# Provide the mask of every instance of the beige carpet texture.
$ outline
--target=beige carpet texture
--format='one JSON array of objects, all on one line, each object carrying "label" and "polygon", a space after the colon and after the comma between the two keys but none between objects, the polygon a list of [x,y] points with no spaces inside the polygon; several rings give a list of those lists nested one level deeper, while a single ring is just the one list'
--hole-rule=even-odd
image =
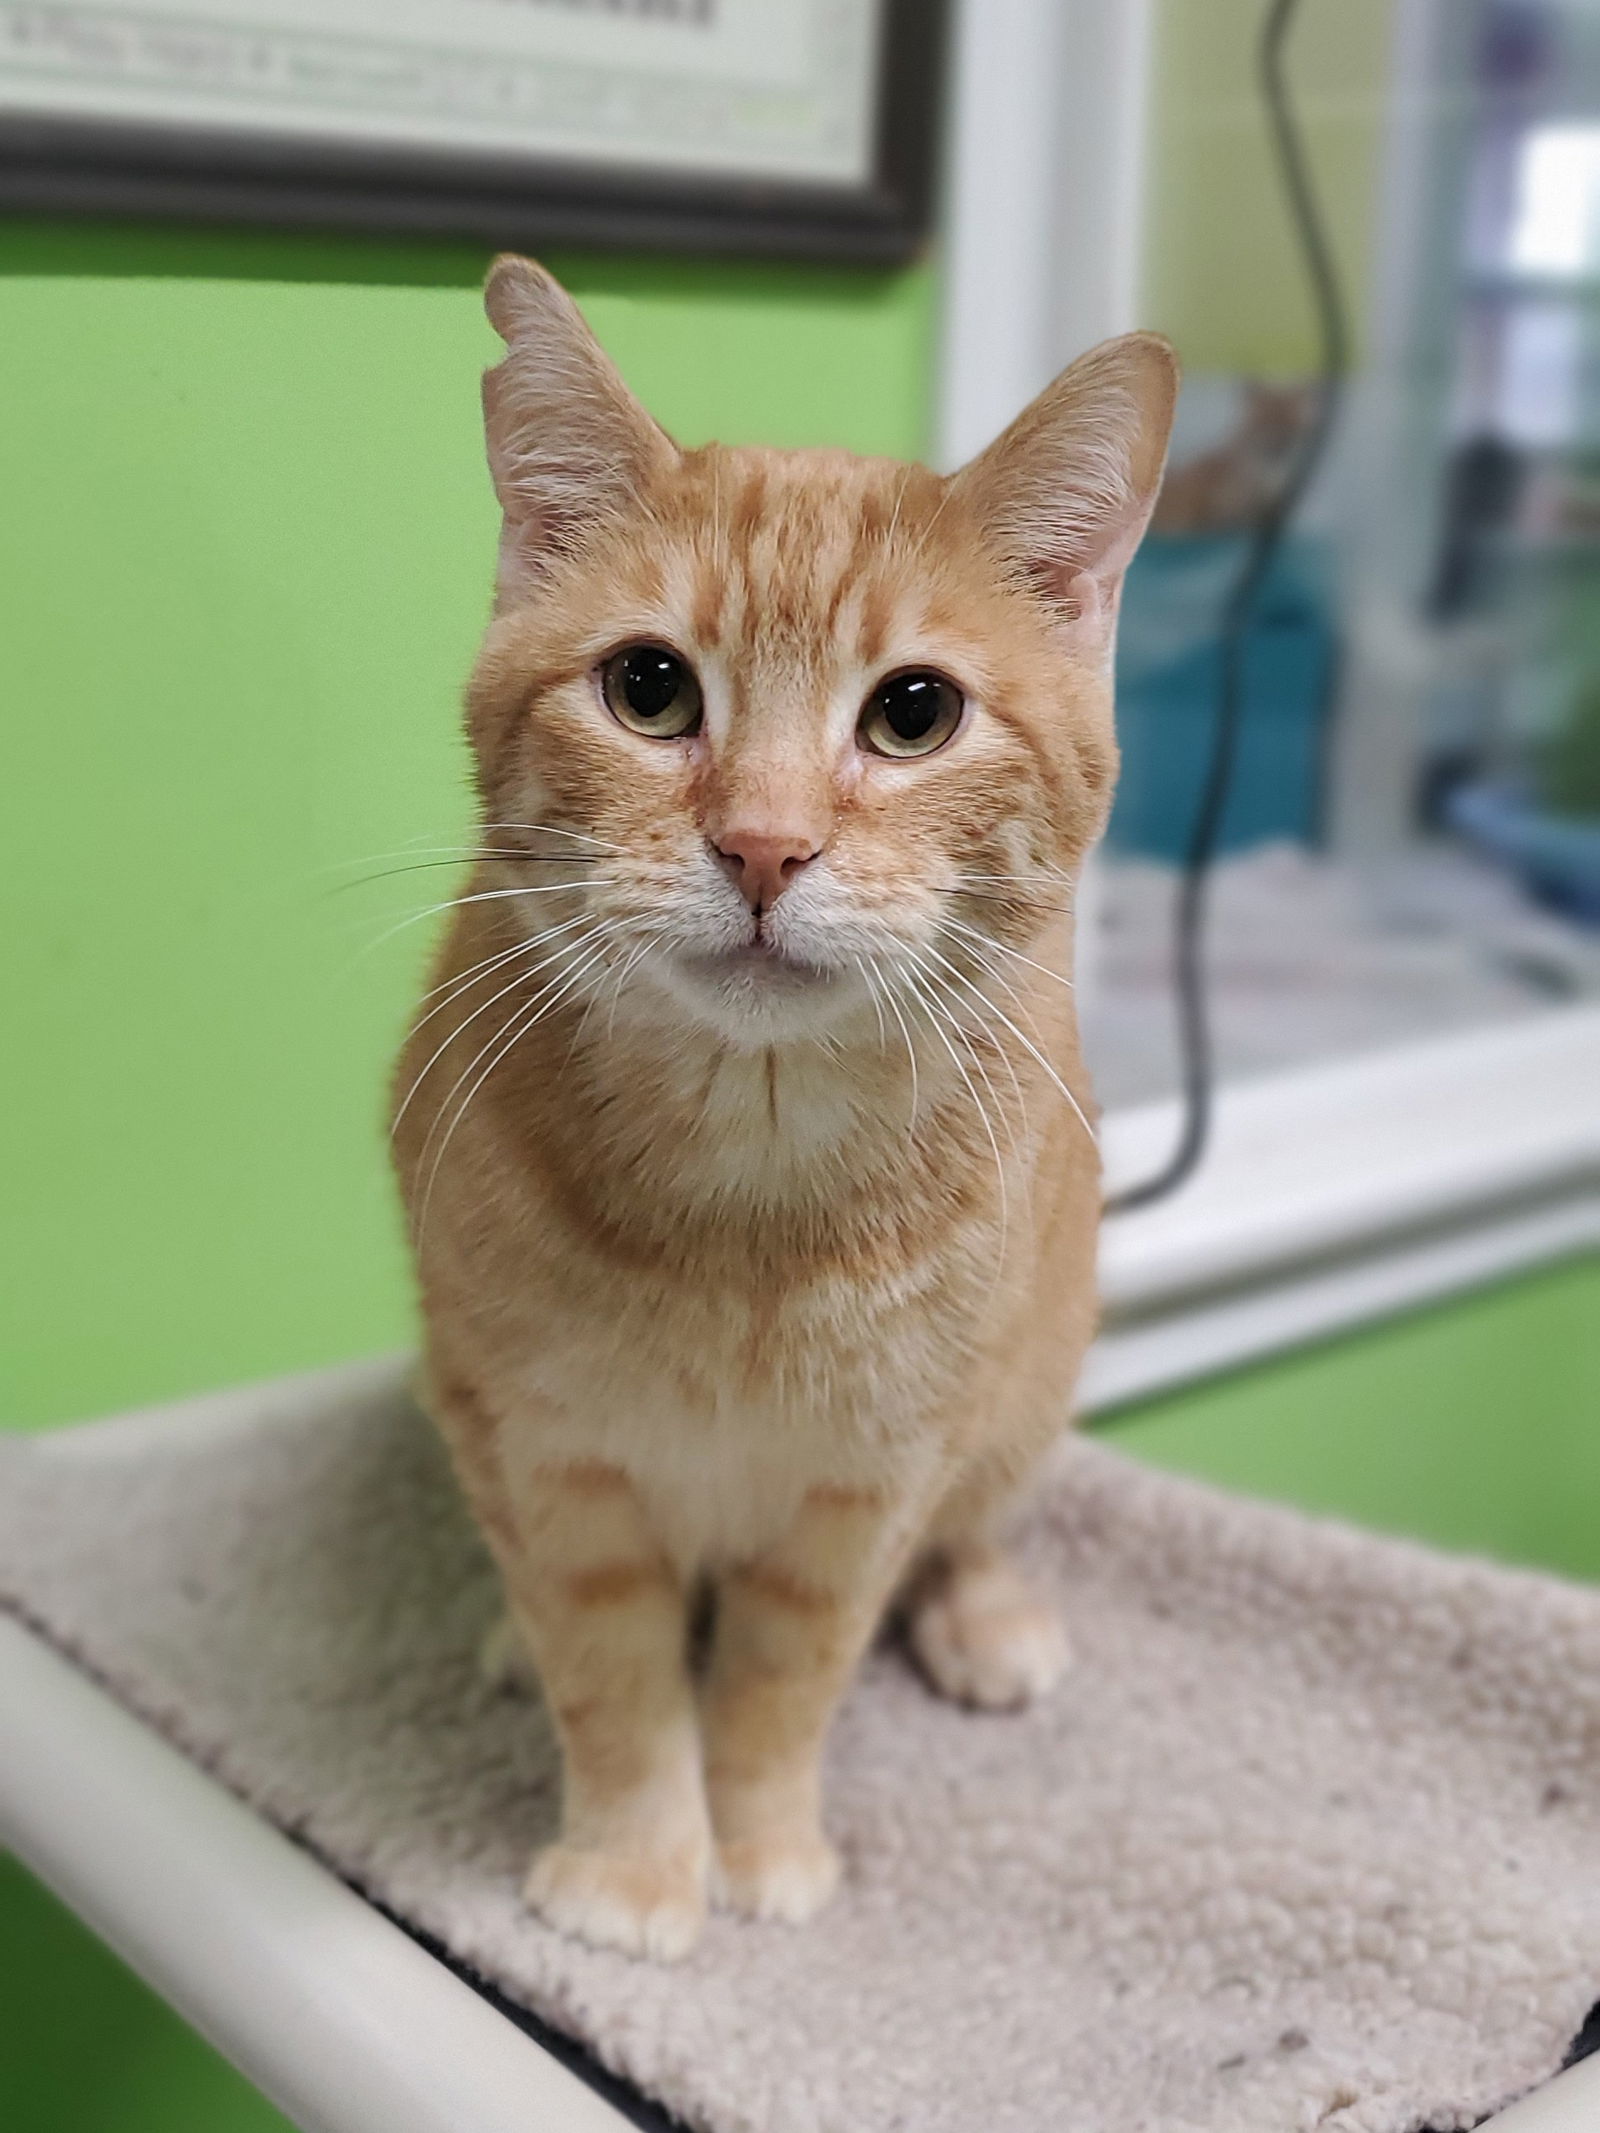
[{"label": "beige carpet texture", "polygon": [[554,1750],[538,1704],[486,1690],[475,1650],[496,1606],[492,1575],[396,1366],[371,1366],[0,1447],[0,1598],[340,1873],[703,2133],[1395,2133],[1465,2128],[1555,2072],[1600,1991],[1600,1593],[1428,1553],[1152,1473],[1093,1443],[1066,1447],[1023,1524],[1023,1550],[1067,1610],[1078,1658],[1064,1688],[1028,1715],[973,1716],[935,1700],[890,1647],[874,1653],[840,1717],[830,1755],[829,1820],[848,1864],[836,1905],[802,1931],[719,1919],[687,1963],[658,1969],[562,1940],[519,1906],[521,1871],[556,1813]]}]

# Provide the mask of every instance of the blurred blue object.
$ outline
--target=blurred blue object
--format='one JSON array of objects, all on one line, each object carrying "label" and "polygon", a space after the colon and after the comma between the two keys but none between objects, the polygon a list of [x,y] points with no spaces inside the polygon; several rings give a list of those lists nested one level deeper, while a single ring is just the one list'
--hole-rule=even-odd
[{"label": "blurred blue object", "polygon": [[1600,817],[1560,816],[1541,807],[1526,787],[1511,781],[1483,780],[1460,785],[1443,801],[1445,819],[1474,845],[1511,866],[1537,900],[1584,922],[1600,926]]},{"label": "blurred blue object", "polygon": [[[1229,533],[1148,536],[1126,575],[1118,649],[1118,724],[1124,764],[1108,838],[1116,851],[1182,863],[1211,754],[1219,698],[1221,623],[1228,596],[1242,564],[1247,536]],[[1231,851],[1286,838],[1310,843],[1317,832],[1323,727],[1333,681],[1336,639],[1325,561],[1312,540],[1286,540],[1256,600],[1246,653],[1238,751],[1218,849]]]}]

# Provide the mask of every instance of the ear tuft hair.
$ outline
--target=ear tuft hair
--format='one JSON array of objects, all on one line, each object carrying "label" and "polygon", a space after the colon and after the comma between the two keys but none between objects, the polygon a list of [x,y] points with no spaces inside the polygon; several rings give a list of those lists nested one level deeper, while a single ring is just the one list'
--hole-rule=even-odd
[{"label": "ear tuft hair", "polygon": [[1068,367],[984,450],[952,479],[1002,559],[1022,572],[1068,619],[1106,623],[1114,619],[1121,578],[1145,530],[1159,490],[1177,392],[1178,368],[1171,346],[1157,334],[1133,333],[1098,345]]},{"label": "ear tuft hair", "polygon": [[483,398],[489,465],[504,515],[499,580],[502,605],[526,593],[555,555],[567,551],[596,520],[621,514],[637,501],[653,476],[676,460],[676,448],[627,388],[570,297],[544,269],[530,260],[506,253],[493,261],[485,287],[485,310],[507,345],[506,359],[484,375]]}]

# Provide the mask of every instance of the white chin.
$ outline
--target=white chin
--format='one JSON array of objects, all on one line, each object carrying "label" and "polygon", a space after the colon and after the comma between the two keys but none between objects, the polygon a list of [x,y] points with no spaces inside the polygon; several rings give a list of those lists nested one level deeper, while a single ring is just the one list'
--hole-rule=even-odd
[{"label": "white chin", "polygon": [[773,957],[759,959],[742,955],[675,958],[666,971],[673,994],[699,1022],[713,1026],[727,1041],[751,1048],[814,1034],[834,1021],[860,990],[850,973],[834,972]]}]

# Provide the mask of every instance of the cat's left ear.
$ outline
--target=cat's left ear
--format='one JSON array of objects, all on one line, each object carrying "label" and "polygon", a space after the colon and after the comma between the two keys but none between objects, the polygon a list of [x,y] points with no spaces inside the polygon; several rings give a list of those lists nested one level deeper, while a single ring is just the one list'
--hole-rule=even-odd
[{"label": "cat's left ear", "polygon": [[506,343],[506,358],[483,378],[483,397],[489,465],[504,515],[498,580],[501,603],[514,599],[535,583],[552,558],[571,548],[599,519],[627,515],[657,474],[677,462],[677,448],[629,390],[570,297],[542,267],[509,253],[495,260],[485,286],[485,305],[490,321]]},{"label": "cat's left ear", "polygon": [[1170,345],[1158,335],[1139,332],[1102,343],[1074,362],[1020,414],[1000,436],[953,478],[953,484],[1003,560],[1022,572],[1064,620],[1092,638],[1114,622],[1123,574],[1145,530],[1160,487],[1177,394],[1178,366]]}]

